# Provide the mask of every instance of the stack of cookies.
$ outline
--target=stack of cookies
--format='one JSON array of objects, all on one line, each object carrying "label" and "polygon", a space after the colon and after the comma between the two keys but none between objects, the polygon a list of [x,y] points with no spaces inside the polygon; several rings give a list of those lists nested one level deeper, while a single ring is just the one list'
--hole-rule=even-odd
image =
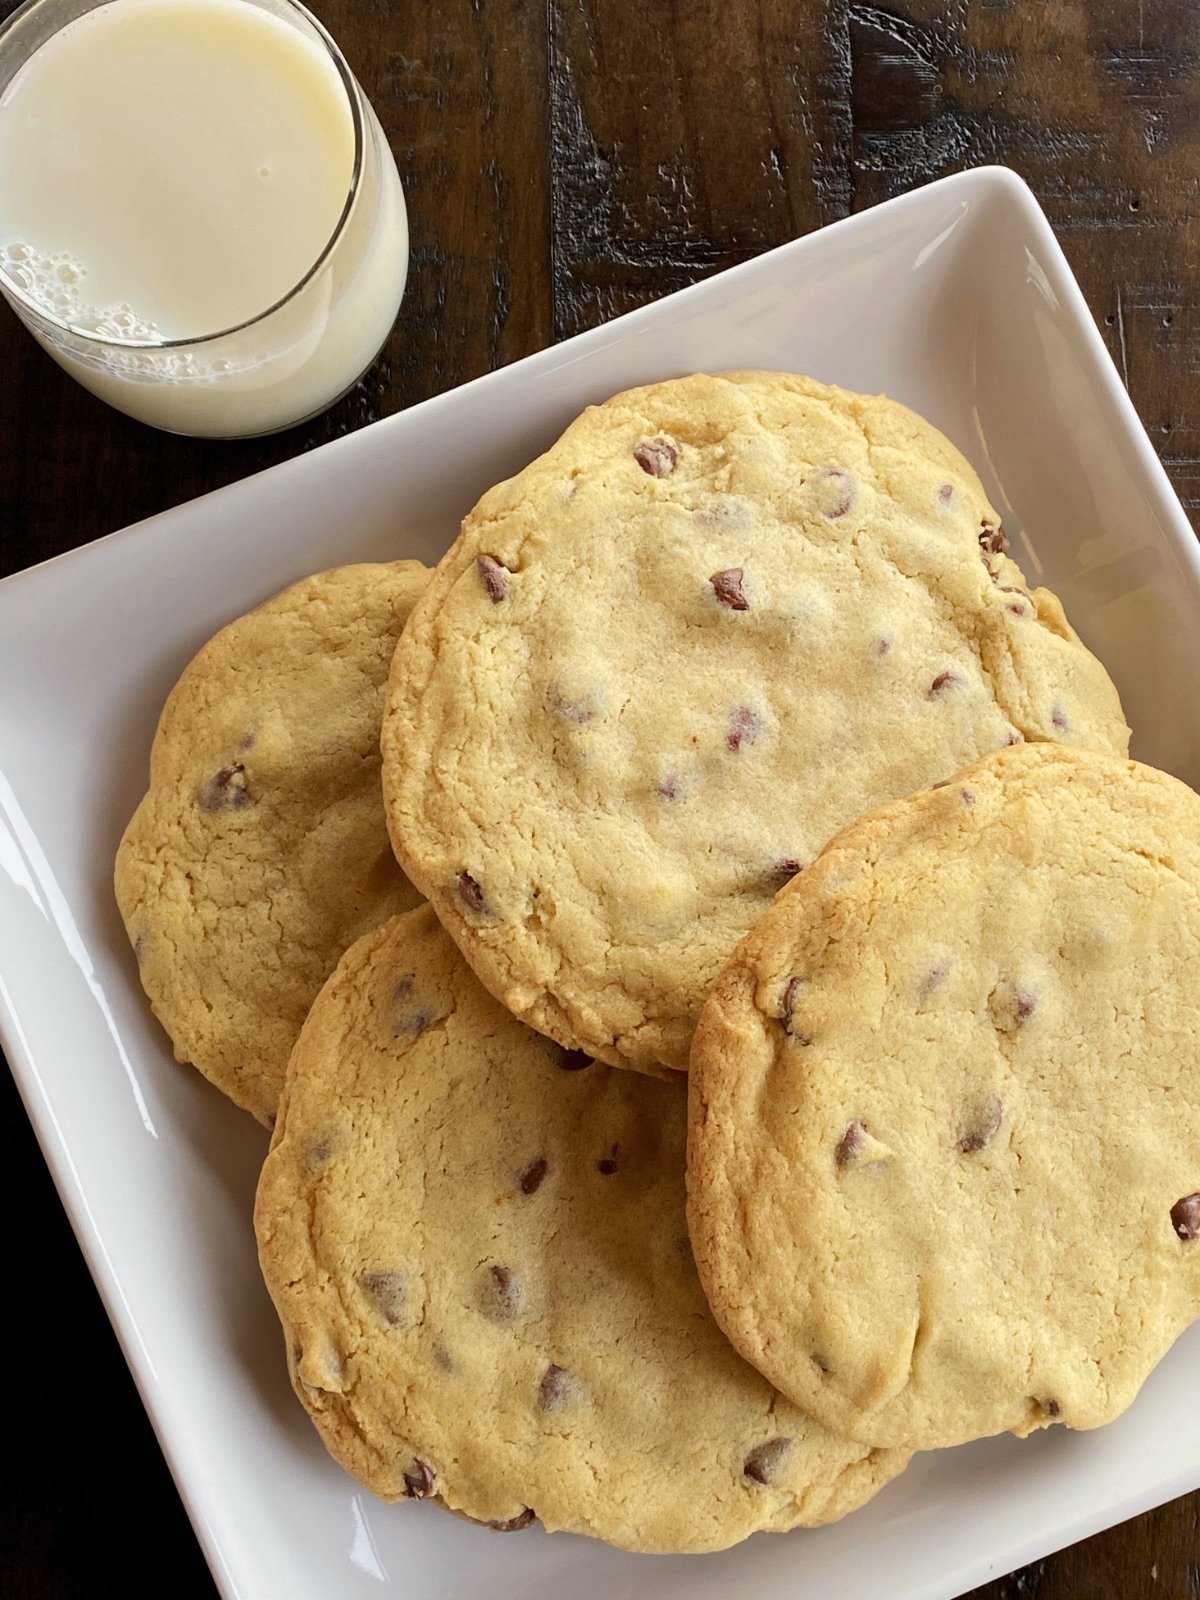
[{"label": "stack of cookies", "polygon": [[645,1551],[703,1551],[853,1511],[923,1449],[1053,1423],[1089,1428],[1116,1416],[1200,1304],[1200,798],[1172,778],[1130,762],[1117,692],[1046,589],[1028,587],[971,466],[937,431],[903,407],[775,372],[661,382],[587,411],[547,454],[482,499],[434,573],[407,562],[317,574],[226,629],[194,660],[167,704],[151,756],[151,785],[117,855],[117,893],[149,999],[182,1058],[274,1129],[254,1221],[296,1391],[338,1461],[383,1498],[429,1498],[504,1532],[537,1522]]}]

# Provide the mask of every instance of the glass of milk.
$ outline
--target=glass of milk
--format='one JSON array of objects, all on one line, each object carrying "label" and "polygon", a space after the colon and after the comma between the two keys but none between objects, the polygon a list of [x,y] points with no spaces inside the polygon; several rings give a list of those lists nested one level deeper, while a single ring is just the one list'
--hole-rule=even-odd
[{"label": "glass of milk", "polygon": [[182,434],[230,438],[275,432],[319,413],[355,384],[376,357],[397,315],[408,269],[408,235],[403,193],[392,155],[374,113],[329,34],[296,0],[29,0],[0,27],[0,291],[51,357],[95,395],[145,423]]}]

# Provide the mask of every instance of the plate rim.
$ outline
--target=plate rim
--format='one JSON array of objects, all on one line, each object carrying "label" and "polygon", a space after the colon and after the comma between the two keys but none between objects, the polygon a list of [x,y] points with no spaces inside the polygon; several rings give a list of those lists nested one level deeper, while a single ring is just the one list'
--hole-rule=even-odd
[{"label": "plate rim", "polygon": [[[1050,223],[1028,184],[1010,168],[990,163],[954,173],[806,233],[572,337],[480,375],[338,438],[0,578],[0,617],[35,586],[56,583],[59,571],[83,569],[101,547],[136,537],[153,538],[159,524],[187,508],[239,497],[247,484],[320,471],[335,453],[376,452],[391,431],[416,414],[431,415],[469,392],[475,395],[523,370],[532,373],[588,356],[610,344],[635,337],[640,324],[660,318],[665,307],[686,307],[719,280],[727,283],[762,270],[768,261],[783,266],[816,242],[878,229],[881,212],[896,218],[927,203],[934,191],[1011,205],[1034,236],[1052,270],[1051,286],[1082,343],[1074,358],[1091,366],[1124,439],[1131,443],[1157,516],[1175,552],[1200,582],[1200,545],[1130,397]],[[227,1559],[224,1542],[190,1466],[185,1407],[176,1407],[157,1383],[152,1364],[141,1348],[140,1333],[77,1175],[69,1141],[61,1128],[0,968],[0,1041],[22,1103],[173,1480],[223,1600],[251,1600],[242,1580]],[[1176,1474],[1165,1494],[1158,1485],[1124,1499],[1114,1520],[1111,1497],[1061,1528],[1062,1537],[1048,1546],[1043,1533],[1015,1543],[1023,1552],[1017,1565],[1045,1556],[1200,1487],[1200,1453],[1192,1471]],[[963,1573],[911,1590],[911,1600],[946,1600],[965,1591]],[[967,1588],[1003,1574],[985,1554],[968,1574]]]}]

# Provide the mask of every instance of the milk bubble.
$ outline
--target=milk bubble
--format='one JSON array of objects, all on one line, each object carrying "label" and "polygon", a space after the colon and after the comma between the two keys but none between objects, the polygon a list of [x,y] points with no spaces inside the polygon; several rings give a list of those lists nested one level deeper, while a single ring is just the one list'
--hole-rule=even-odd
[{"label": "milk bubble", "polygon": [[[210,360],[187,350],[155,348],[162,337],[157,324],[141,317],[127,302],[97,307],[86,301],[86,268],[68,252],[43,252],[23,240],[0,245],[0,273],[24,292],[45,315],[79,333],[122,343],[108,349],[70,344],[73,357],[93,367],[155,383],[204,383],[239,370],[228,358]],[[66,337],[50,329],[49,336],[56,344],[67,344]]]}]

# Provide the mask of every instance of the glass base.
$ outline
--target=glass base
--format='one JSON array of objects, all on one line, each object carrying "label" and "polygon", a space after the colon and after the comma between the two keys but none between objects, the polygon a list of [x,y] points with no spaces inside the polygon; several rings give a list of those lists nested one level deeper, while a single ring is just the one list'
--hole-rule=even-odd
[{"label": "glass base", "polygon": [[386,336],[373,356],[354,379],[330,399],[292,421],[252,432],[224,433],[195,432],[151,423],[140,418],[131,418],[149,428],[175,437],[213,440],[217,442],[247,441],[275,436],[303,426],[326,413],[352,392],[377,363],[387,343]]}]

